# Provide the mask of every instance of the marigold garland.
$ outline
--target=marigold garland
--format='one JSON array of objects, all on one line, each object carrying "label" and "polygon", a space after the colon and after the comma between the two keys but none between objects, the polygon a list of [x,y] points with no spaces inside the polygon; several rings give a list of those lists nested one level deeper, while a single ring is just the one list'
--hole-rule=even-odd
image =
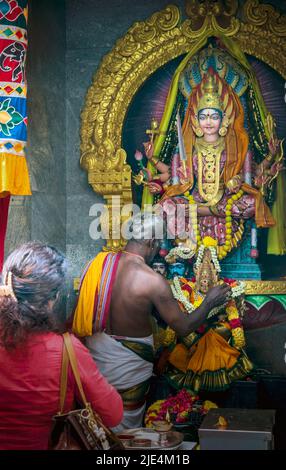
[{"label": "marigold garland", "polygon": [[234,300],[230,300],[226,308],[226,311],[228,319],[229,324],[231,328],[232,337],[233,339],[233,346],[238,349],[242,349],[245,345],[245,338],[243,329],[241,321],[239,317],[239,313]]},{"label": "marigold garland", "polygon": [[[225,213],[225,221],[226,239],[224,245],[217,247],[218,252],[218,257],[220,260],[226,257],[231,250],[233,246],[237,246],[238,243],[242,237],[244,226],[244,221],[241,219],[239,227],[235,237],[233,237],[232,222],[232,210],[233,204],[243,196],[244,192],[241,188],[237,193],[229,197],[226,204]],[[200,235],[198,222],[196,220],[192,227],[196,230],[196,235],[197,243],[199,247],[203,244],[205,239],[209,238],[213,240],[211,237],[205,237],[202,241]],[[183,194],[188,198],[190,206],[197,205],[197,203],[189,192]],[[216,247],[216,246],[212,244],[208,246]],[[192,216],[192,210],[190,215]]]}]

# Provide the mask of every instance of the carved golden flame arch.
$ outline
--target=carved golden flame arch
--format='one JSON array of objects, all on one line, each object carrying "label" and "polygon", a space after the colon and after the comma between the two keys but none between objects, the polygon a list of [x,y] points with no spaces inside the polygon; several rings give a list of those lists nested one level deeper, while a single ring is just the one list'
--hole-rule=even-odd
[{"label": "carved golden flame arch", "polygon": [[[88,172],[88,181],[95,192],[103,196],[110,211],[112,196],[120,196],[120,206],[132,202],[131,187],[131,168],[126,163],[126,152],[121,146],[122,130],[124,121],[130,102],[140,87],[152,73],[169,61],[189,51],[194,44],[203,43],[207,37],[223,35],[235,39],[244,52],[262,60],[286,79],[286,16],[281,14],[270,5],[260,4],[259,0],[247,0],[241,10],[237,7],[239,2],[230,0],[200,3],[196,0],[190,0],[185,9],[190,18],[182,22],[179,8],[174,5],[169,5],[165,9],[154,14],[145,21],[134,23],[124,36],[117,41],[114,47],[103,59],[94,77],[86,97],[86,101],[82,112],[81,143],[81,166]],[[111,237],[107,241],[107,249],[118,250],[125,244],[124,239],[116,240]]]}]

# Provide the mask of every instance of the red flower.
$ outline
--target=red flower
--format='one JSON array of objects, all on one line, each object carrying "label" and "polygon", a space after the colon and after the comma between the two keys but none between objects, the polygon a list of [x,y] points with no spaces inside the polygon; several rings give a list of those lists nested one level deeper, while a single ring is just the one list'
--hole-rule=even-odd
[{"label": "red flower", "polygon": [[182,286],[182,290],[186,291],[190,294],[192,293],[192,289],[191,286],[187,285],[189,284],[185,284]]},{"label": "red flower", "polygon": [[204,324],[202,324],[197,330],[197,331],[199,334],[203,334],[204,333],[206,329],[206,325]]},{"label": "red flower", "polygon": [[231,285],[229,286],[233,286],[237,285],[237,281],[233,279],[229,278],[223,278],[223,280],[225,283]]},{"label": "red flower", "polygon": [[238,317],[238,319],[234,319],[229,321],[229,322],[231,329],[240,328],[242,325],[241,321]]}]

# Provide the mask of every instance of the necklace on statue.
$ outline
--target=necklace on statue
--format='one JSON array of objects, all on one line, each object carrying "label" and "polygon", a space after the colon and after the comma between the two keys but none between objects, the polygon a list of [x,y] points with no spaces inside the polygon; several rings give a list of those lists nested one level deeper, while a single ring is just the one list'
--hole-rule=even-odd
[{"label": "necklace on statue", "polygon": [[129,255],[134,256],[140,258],[145,264],[145,260],[143,256],[130,252],[123,250],[121,250],[121,253],[125,253]]}]

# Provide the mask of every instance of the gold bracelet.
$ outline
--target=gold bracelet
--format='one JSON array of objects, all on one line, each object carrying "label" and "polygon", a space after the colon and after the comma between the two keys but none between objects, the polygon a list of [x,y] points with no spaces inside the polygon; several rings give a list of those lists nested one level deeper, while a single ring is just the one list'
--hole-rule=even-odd
[{"label": "gold bracelet", "polygon": [[161,161],[156,157],[152,157],[148,160],[155,166]]},{"label": "gold bracelet", "polygon": [[241,181],[241,179],[240,175],[235,175],[234,177],[229,180],[226,184],[226,187],[230,190],[234,189]]},{"label": "gold bracelet", "polygon": [[264,158],[266,159],[266,160],[270,162],[273,160],[274,156],[271,154],[270,154]]}]

